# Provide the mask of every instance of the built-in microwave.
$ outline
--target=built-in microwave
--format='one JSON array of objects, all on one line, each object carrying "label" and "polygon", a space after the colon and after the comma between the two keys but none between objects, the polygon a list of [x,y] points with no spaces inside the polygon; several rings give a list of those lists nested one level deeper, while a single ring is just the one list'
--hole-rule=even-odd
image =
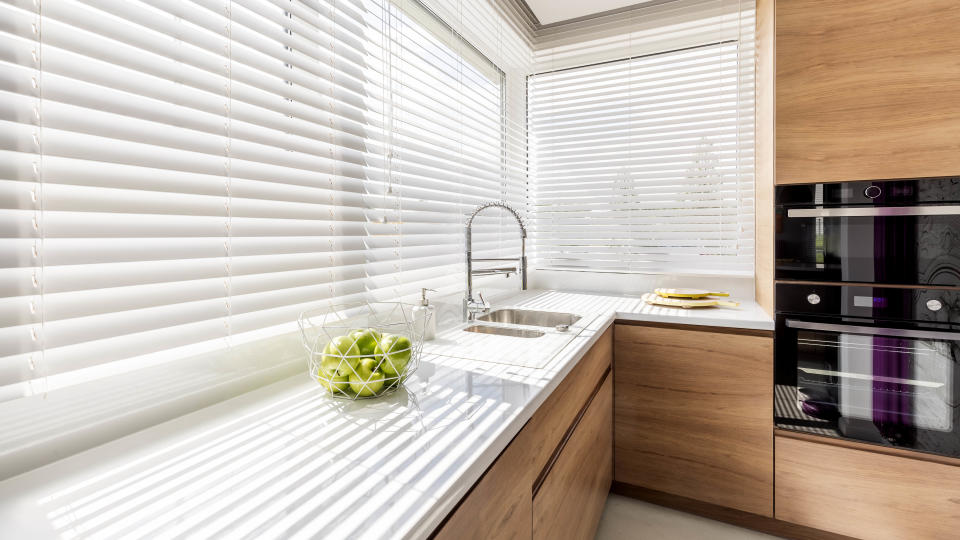
[{"label": "built-in microwave", "polygon": [[775,275],[777,280],[894,284],[946,287],[960,286],[960,177],[779,186],[776,192],[776,252]]}]

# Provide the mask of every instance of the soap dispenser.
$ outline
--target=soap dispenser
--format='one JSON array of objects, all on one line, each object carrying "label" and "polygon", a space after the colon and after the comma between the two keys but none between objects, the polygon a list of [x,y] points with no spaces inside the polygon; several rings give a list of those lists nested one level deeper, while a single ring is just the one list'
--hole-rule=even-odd
[{"label": "soap dispenser", "polygon": [[414,328],[423,331],[423,341],[433,340],[436,335],[436,311],[434,306],[430,304],[427,296],[427,292],[437,292],[432,289],[422,288],[420,305],[413,308],[413,316]]}]

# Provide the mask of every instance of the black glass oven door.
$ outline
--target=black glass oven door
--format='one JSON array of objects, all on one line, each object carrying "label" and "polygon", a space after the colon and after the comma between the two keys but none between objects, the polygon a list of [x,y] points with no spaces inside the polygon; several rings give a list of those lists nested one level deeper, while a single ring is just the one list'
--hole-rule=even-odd
[{"label": "black glass oven door", "polygon": [[821,281],[950,286],[960,286],[960,205],[938,205],[909,207],[850,207],[778,208],[776,231],[776,275],[777,279]]},{"label": "black glass oven door", "polygon": [[778,334],[778,349],[777,422],[780,427],[924,451],[960,458],[960,332],[909,330],[787,319],[780,324],[787,330]]}]

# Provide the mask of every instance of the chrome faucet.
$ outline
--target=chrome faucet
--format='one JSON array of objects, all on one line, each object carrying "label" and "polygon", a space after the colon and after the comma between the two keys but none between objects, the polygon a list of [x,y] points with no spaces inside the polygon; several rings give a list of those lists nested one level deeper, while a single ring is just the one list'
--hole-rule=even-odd
[{"label": "chrome faucet", "polygon": [[[527,290],[527,259],[525,253],[525,247],[527,231],[522,219],[517,211],[504,202],[492,202],[479,205],[467,219],[465,229],[466,269],[466,291],[464,301],[464,317],[468,320],[474,320],[478,313],[485,313],[489,311],[490,307],[479,294],[479,301],[473,297],[473,286],[472,279],[474,275],[490,275],[503,274],[508,277],[514,273],[519,274],[521,279],[521,290]],[[515,218],[520,228],[521,244],[521,255],[519,259],[503,258],[492,258],[472,259],[472,224],[475,217],[484,210],[493,207],[505,209]],[[514,267],[487,268],[473,271],[473,261],[482,262],[516,262]]]}]

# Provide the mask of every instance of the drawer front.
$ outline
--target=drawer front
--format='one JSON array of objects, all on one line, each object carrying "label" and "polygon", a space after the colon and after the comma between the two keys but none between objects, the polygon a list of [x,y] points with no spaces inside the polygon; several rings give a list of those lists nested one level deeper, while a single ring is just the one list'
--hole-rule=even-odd
[{"label": "drawer front", "polygon": [[612,412],[613,392],[612,377],[608,376],[562,449],[533,500],[533,538],[538,540],[569,539],[593,539],[609,492],[613,474],[613,423]]},{"label": "drawer front", "polygon": [[[532,532],[531,524],[533,488],[536,481],[595,392],[604,375],[611,368],[613,331],[611,327],[598,341],[551,395],[478,482],[435,534],[436,539],[529,539]],[[604,462],[612,464],[612,456],[603,458]],[[606,407],[612,414],[611,396]],[[612,427],[610,433],[612,453]],[[605,490],[610,487],[608,478]]]},{"label": "drawer front", "polygon": [[616,481],[770,517],[773,513],[773,371],[773,340],[769,337],[669,328],[617,325],[615,365],[615,473]]},{"label": "drawer front", "polygon": [[960,529],[960,466],[798,439],[787,436],[776,436],[776,519],[858,538],[882,540],[956,538]]},{"label": "drawer front", "polygon": [[532,432],[529,438],[531,468],[539,472],[544,468],[596,388],[604,374],[612,366],[613,328],[611,327],[601,337],[584,357],[532,417],[524,430]]},{"label": "drawer front", "polygon": [[531,533],[531,502],[530,487],[534,479],[534,473],[527,468],[527,455],[528,449],[522,431],[486,472],[433,537],[437,540],[479,540],[496,539],[529,540]]}]

